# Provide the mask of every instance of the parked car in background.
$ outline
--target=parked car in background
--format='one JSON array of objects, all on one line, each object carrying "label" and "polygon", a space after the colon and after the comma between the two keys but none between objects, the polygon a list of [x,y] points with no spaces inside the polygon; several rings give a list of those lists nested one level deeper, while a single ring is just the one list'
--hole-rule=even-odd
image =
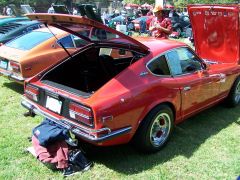
[{"label": "parked car in background", "polygon": [[4,25],[0,26],[0,43],[5,43],[21,35],[31,32],[33,30],[43,27],[42,23],[41,23],[38,21],[17,21],[19,22],[14,22],[8,23]]},{"label": "parked car in background", "polygon": [[117,16],[113,18],[109,21],[108,26],[114,29],[116,29],[116,25],[119,24],[125,24],[126,26],[127,22],[127,17],[122,15],[118,15],[120,16]]},{"label": "parked car in background", "polygon": [[[19,83],[23,83],[25,79],[31,77],[40,72],[44,69],[59,61],[68,56],[74,52],[85,44],[85,40],[81,40],[77,37],[66,32],[52,27],[48,28],[43,28],[35,30],[27,34],[21,36],[5,44],[0,47],[0,74],[1,74]],[[66,52],[62,47],[63,45],[67,50]],[[50,33],[49,28],[51,31]]]},{"label": "parked car in background", "polygon": [[171,17],[171,19],[173,31],[177,32],[179,35],[180,37],[184,31],[184,30],[187,26],[188,28],[190,24],[190,21],[189,16],[185,15],[179,15],[175,13],[173,17]]},{"label": "parked car in background", "polygon": [[[138,18],[137,18],[131,22],[134,24],[135,31],[141,32],[143,31],[147,32],[145,31],[148,30],[151,22],[153,18],[153,16],[142,16]],[[145,30],[142,30],[143,29]]]},{"label": "parked car in background", "polygon": [[11,22],[22,21],[28,21],[30,20],[26,17],[7,17],[5,18],[1,18],[0,21],[0,26],[2,26],[6,24]]},{"label": "parked car in background", "polygon": [[[95,21],[79,16],[39,14],[29,15],[30,19],[38,19],[49,24],[72,32],[85,27],[98,29],[97,33],[101,39],[88,36],[84,39],[89,42],[71,56],[48,68],[31,78],[25,81],[25,97],[21,104],[29,111],[29,115],[39,114],[68,129],[80,139],[99,146],[106,146],[127,143],[132,140],[140,151],[155,152],[161,149],[169,139],[175,124],[179,123],[191,116],[223,100],[227,101],[229,106],[237,106],[240,102],[240,93],[239,30],[239,6],[207,6],[190,6],[188,10],[191,14],[193,25],[196,41],[196,53],[189,47],[183,43],[166,39],[158,39],[151,37],[139,37],[134,39]],[[228,12],[229,16],[218,18],[212,13],[206,15],[205,11],[217,12],[217,14]],[[120,55],[116,58],[111,56],[112,49]],[[230,21],[231,27],[224,26]],[[83,37],[76,34],[79,38]]]}]

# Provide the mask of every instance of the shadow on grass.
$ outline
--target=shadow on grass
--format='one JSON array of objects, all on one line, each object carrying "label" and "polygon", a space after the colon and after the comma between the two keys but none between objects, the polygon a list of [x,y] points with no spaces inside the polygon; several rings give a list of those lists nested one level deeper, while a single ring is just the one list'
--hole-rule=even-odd
[{"label": "shadow on grass", "polygon": [[121,173],[128,175],[138,173],[145,170],[150,169],[156,165],[168,161],[177,156],[184,156],[188,158],[192,156],[197,149],[209,138],[219,133],[220,131],[233,123],[237,123],[238,118],[240,117],[240,113],[238,108],[230,109],[226,108],[221,105],[217,105],[219,106],[214,107],[199,114],[176,126],[173,135],[170,140],[167,144],[162,150],[157,153],[148,155],[139,153],[139,152],[129,145],[110,147],[95,147],[89,152],[89,156],[92,161],[105,165],[109,168]]},{"label": "shadow on grass", "polygon": [[3,85],[8,88],[18,93],[19,94],[23,94],[24,93],[24,89],[23,84],[21,84],[14,82],[6,82],[8,83],[4,83]]}]

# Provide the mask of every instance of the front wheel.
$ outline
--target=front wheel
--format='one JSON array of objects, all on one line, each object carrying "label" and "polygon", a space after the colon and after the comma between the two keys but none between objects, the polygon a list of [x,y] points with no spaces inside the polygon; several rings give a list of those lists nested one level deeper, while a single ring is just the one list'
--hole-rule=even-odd
[{"label": "front wheel", "polygon": [[173,117],[173,113],[170,107],[169,107],[165,105],[159,105],[150,112],[143,121],[140,126],[134,138],[134,142],[140,149],[141,150],[145,152],[154,152],[158,151],[165,145],[169,138],[172,132],[173,128],[173,122],[174,124]]},{"label": "front wheel", "polygon": [[227,105],[231,107],[234,107],[240,104],[240,76],[239,76],[234,83],[226,100],[227,100]]}]

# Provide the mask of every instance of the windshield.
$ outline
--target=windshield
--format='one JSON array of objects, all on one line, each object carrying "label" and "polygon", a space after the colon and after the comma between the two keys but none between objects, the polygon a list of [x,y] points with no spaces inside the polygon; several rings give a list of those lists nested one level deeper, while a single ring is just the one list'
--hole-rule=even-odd
[{"label": "windshield", "polygon": [[[45,32],[34,31],[34,32],[29,33],[22,36],[16,39],[5,44],[5,45],[9,47],[18,49],[23,50],[29,50],[46,40],[52,37],[53,35],[51,33]],[[31,39],[31,41],[28,40]]]}]

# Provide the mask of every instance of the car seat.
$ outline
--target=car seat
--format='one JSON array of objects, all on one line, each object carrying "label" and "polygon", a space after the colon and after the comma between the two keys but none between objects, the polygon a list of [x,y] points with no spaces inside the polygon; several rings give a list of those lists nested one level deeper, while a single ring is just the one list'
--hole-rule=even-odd
[{"label": "car seat", "polygon": [[114,64],[114,60],[111,56],[107,55],[100,55],[99,58],[100,64],[105,75],[108,79],[109,80],[114,77],[117,73],[117,70]]}]

